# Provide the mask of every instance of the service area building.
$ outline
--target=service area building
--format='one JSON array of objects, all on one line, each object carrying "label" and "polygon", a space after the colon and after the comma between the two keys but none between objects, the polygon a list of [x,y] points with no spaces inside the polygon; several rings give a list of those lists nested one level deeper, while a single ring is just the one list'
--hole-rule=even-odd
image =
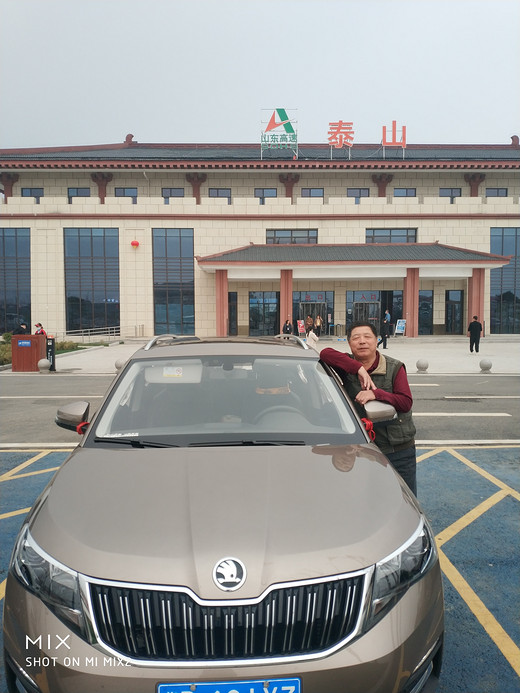
[{"label": "service area building", "polygon": [[405,319],[406,336],[464,334],[473,315],[478,315],[488,334],[520,333],[520,144],[516,135],[505,145],[413,145],[388,147],[361,144],[339,149],[323,144],[298,145],[297,154],[290,148],[264,149],[258,144],[142,144],[129,135],[119,144],[0,151],[0,269],[0,332],[12,330],[20,321],[39,322],[55,336],[103,333],[129,337],[168,333],[205,336],[278,334],[287,317],[298,331],[298,320],[322,315],[323,333],[341,335],[354,320],[369,319],[379,329],[384,312],[388,309],[393,324]]}]

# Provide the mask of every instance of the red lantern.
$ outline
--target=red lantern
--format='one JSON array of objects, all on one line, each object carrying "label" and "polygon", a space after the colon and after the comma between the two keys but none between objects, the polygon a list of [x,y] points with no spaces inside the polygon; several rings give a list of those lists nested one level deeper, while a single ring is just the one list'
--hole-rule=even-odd
[{"label": "red lantern", "polygon": [[131,245],[135,250],[138,246],[139,248],[139,241],[135,240],[133,240],[131,241]]}]

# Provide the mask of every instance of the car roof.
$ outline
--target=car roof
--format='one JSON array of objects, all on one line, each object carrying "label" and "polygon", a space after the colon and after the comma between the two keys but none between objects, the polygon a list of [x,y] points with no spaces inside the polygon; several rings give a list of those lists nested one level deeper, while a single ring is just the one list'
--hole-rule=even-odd
[{"label": "car roof", "polygon": [[292,335],[282,338],[274,336],[270,337],[209,337],[201,338],[194,336],[160,335],[152,339],[144,348],[140,349],[133,354],[130,360],[165,358],[193,356],[229,355],[234,356],[265,356],[311,360],[319,360],[319,354],[313,349],[308,347],[304,341],[298,337]]}]

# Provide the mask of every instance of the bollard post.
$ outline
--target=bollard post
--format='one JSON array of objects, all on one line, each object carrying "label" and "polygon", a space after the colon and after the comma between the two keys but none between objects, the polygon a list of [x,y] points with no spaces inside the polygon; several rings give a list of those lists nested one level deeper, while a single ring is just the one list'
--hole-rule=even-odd
[{"label": "bollard post", "polygon": [[429,366],[429,362],[427,360],[423,359],[419,359],[416,363],[417,371],[419,373],[426,373]]},{"label": "bollard post", "polygon": [[479,364],[481,369],[482,374],[483,373],[487,373],[491,372],[492,362],[488,359],[482,359]]},{"label": "bollard post", "polygon": [[44,358],[38,361],[37,365],[40,373],[43,374],[48,374],[50,373],[51,363],[48,359]]}]

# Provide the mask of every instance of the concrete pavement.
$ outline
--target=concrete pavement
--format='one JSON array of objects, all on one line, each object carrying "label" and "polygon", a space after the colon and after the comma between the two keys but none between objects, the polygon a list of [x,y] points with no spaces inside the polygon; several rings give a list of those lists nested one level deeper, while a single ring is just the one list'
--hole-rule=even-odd
[{"label": "concrete pavement", "polygon": [[[417,361],[422,360],[429,362],[426,374],[443,374],[476,375],[481,373],[481,361],[491,361],[491,374],[520,374],[520,335],[492,335],[481,340],[479,353],[469,353],[469,339],[461,336],[426,337],[412,338],[400,336],[388,338],[388,348],[385,353],[404,362],[409,375],[418,372]],[[129,339],[122,343],[114,342],[109,345],[86,348],[56,357],[56,372],[46,377],[55,376],[60,373],[89,374],[116,374],[116,362],[124,362],[137,350],[147,343],[147,338],[141,340]],[[348,351],[348,344],[345,338],[333,337],[322,337],[316,348],[333,347],[343,352]]]}]

